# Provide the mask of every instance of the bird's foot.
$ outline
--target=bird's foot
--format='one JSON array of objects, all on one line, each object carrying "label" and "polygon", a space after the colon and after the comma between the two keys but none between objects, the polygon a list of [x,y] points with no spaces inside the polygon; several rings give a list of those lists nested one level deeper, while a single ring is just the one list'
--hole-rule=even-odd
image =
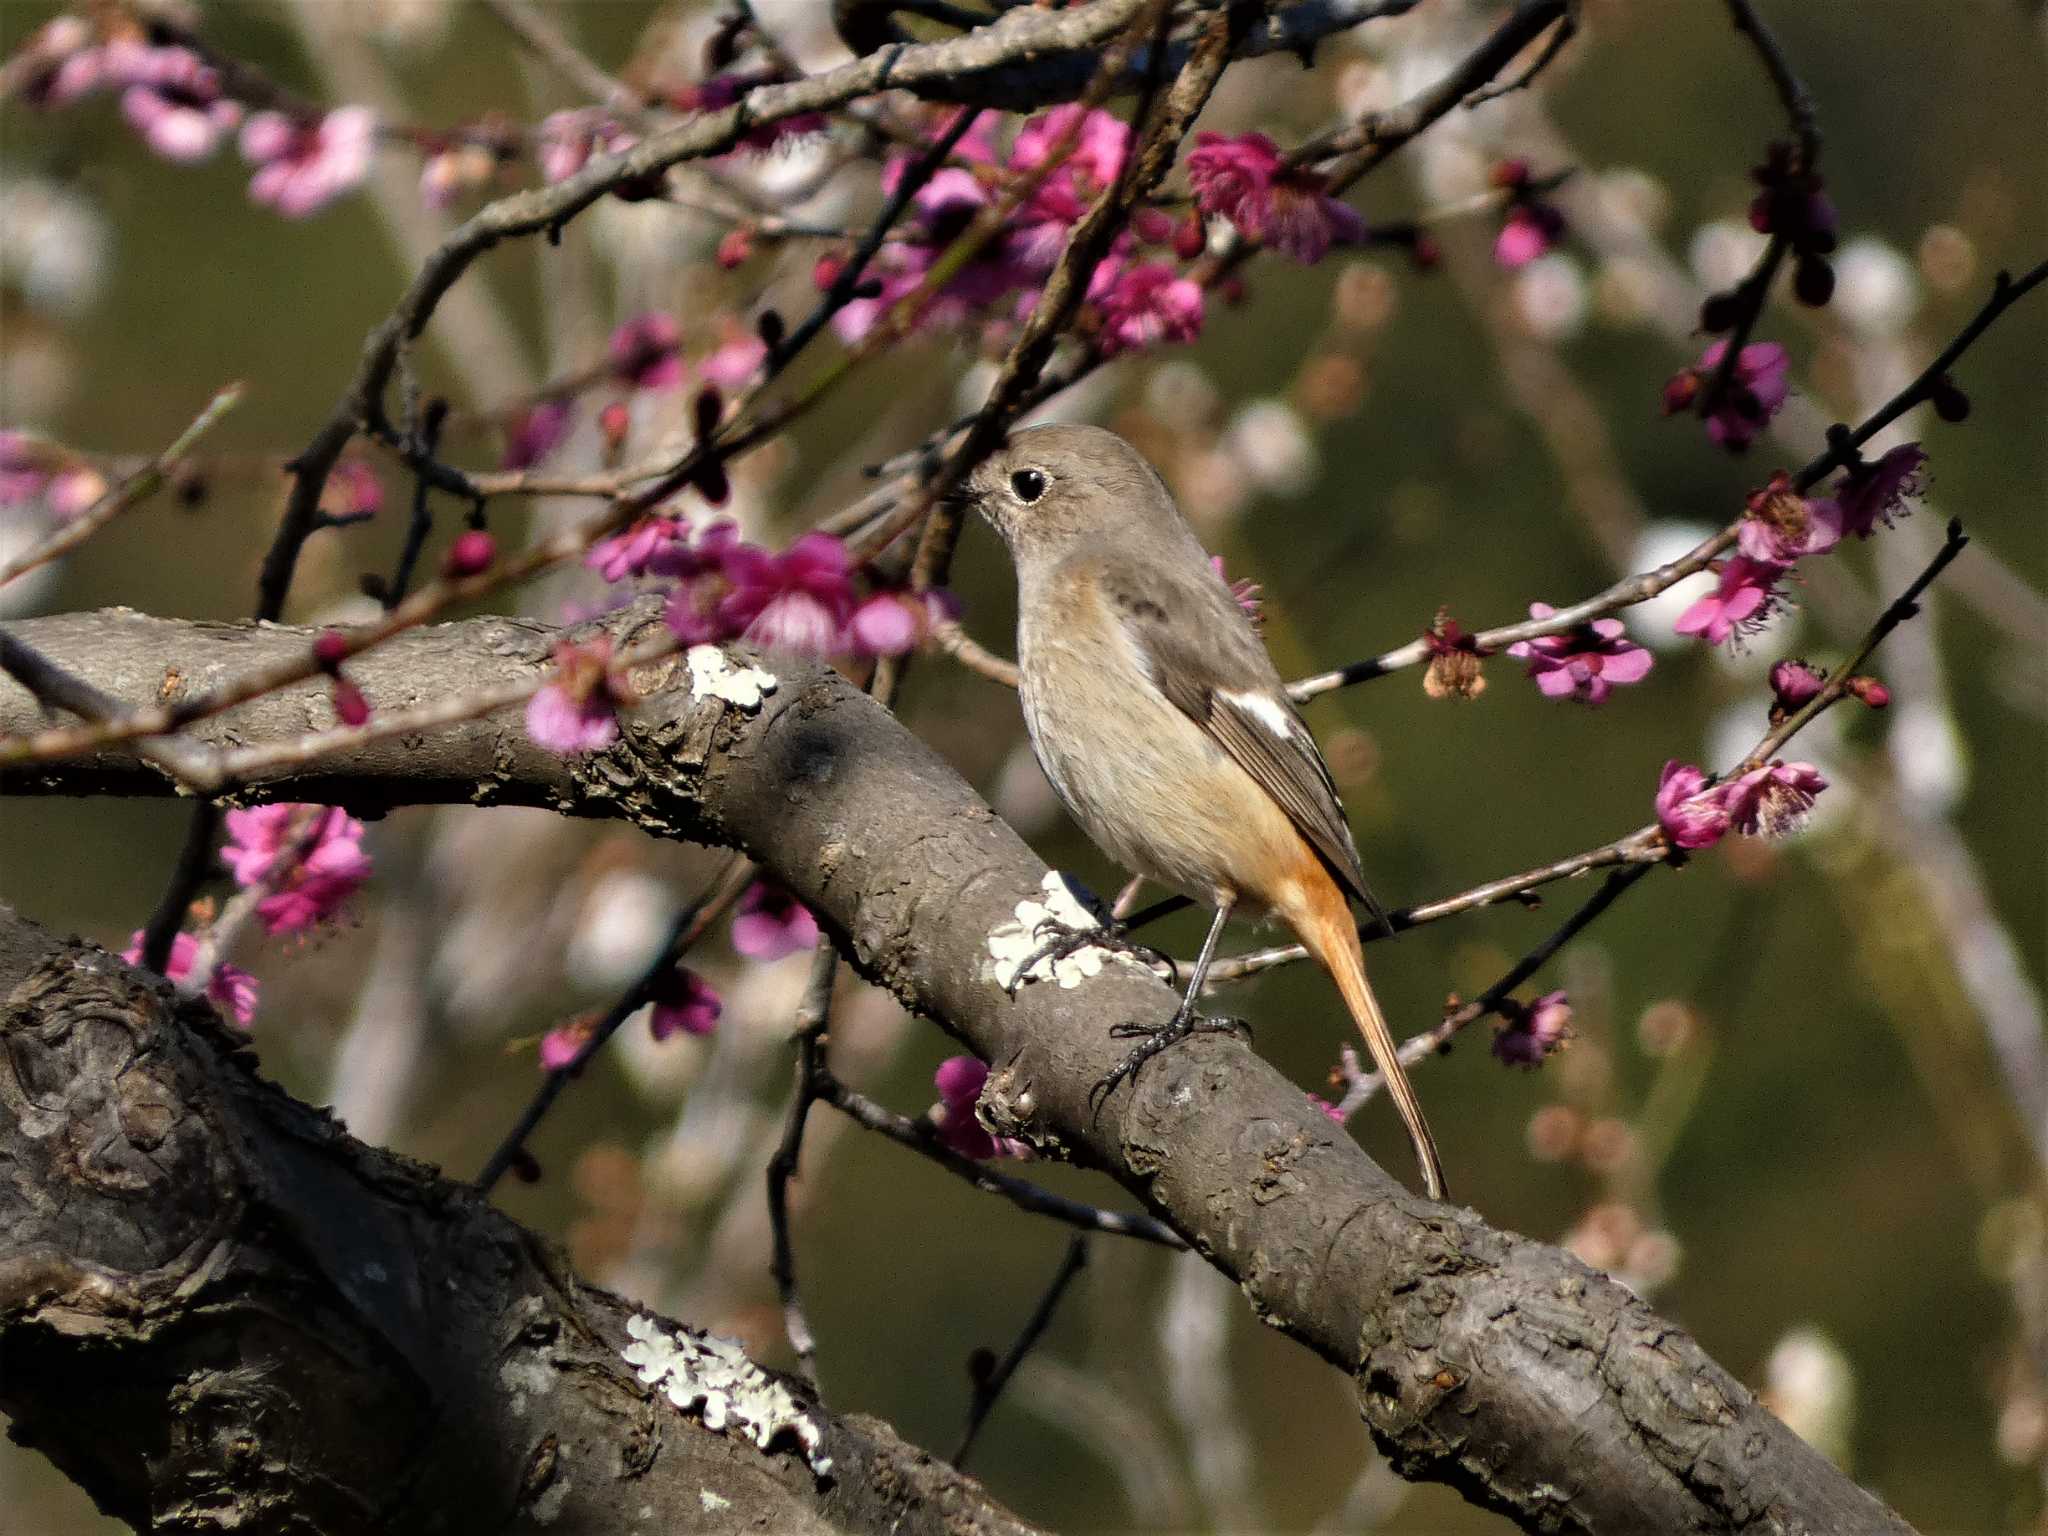
[{"label": "bird's foot", "polygon": [[1251,1039],[1251,1027],[1246,1021],[1232,1017],[1207,1018],[1196,1012],[1190,999],[1164,1025],[1128,1022],[1113,1026],[1110,1032],[1113,1038],[1139,1040],[1139,1044],[1114,1068],[1094,1085],[1089,1096],[1092,1110],[1097,1114],[1112,1093],[1126,1080],[1133,1080],[1144,1064],[1181,1040],[1198,1033],[1227,1033],[1239,1036],[1248,1044]]},{"label": "bird's foot", "polygon": [[1098,926],[1076,927],[1049,915],[1037,925],[1034,934],[1052,932],[1054,936],[1016,964],[1005,990],[1013,999],[1040,963],[1050,961],[1056,966],[1058,961],[1088,947],[1098,947],[1112,952],[1130,955],[1152,968],[1164,967],[1169,984],[1176,984],[1177,972],[1174,960],[1160,949],[1132,939],[1125,925],[1114,922]]}]

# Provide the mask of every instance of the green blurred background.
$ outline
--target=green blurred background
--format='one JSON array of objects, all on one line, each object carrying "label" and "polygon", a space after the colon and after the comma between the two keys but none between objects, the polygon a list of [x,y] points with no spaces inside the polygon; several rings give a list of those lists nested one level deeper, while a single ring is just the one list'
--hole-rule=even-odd
[{"label": "green blurred background", "polygon": [[[1975,409],[1965,426],[1920,425],[1935,474],[1932,502],[1899,534],[1828,557],[1848,571],[1736,668],[1683,648],[1598,712],[1550,703],[1503,660],[1476,702],[1430,702],[1410,672],[1316,703],[1371,874],[1390,902],[1421,901],[1603,841],[1644,821],[1665,759],[1714,760],[1730,710],[1762,732],[1758,669],[1782,653],[1835,658],[1953,514],[1978,545],[1930,604],[1888,716],[1861,713],[1812,748],[1836,780],[1830,814],[1792,846],[1723,848],[1650,879],[1538,980],[1572,990],[1580,1039],[1538,1073],[1505,1070],[1475,1035],[1417,1075],[1459,1193],[1493,1221],[1623,1265],[1726,1366],[1775,1401],[1923,1530],[2038,1530],[2045,1440],[2042,1174],[1991,1049],[1963,935],[2002,931],[2020,968],[1998,994],[2024,1027],[2048,972],[2041,596],[2048,583],[2048,293],[2004,319],[1959,370]],[[1492,268],[1486,215],[1443,224],[1444,267],[1418,275],[1394,252],[1302,271],[1264,266],[1195,347],[1121,364],[1095,413],[1149,442],[1189,497],[1247,401],[1292,401],[1316,468],[1270,478],[1204,530],[1237,573],[1262,579],[1282,672],[1316,671],[1409,640],[1442,603],[1471,628],[1513,620],[1533,598],[1567,603],[1609,582],[1640,518],[1718,525],[1769,471],[1820,446],[1781,438],[1734,462],[1656,410],[1661,381],[1693,355],[1630,304],[1630,264],[1582,243],[1532,279]],[[58,317],[8,298],[1,417],[98,453],[152,452],[230,378],[250,391],[207,450],[254,461],[305,441],[407,276],[367,196],[295,225],[249,208],[232,155],[191,170],[153,160],[103,100],[56,114],[0,110],[0,168],[69,187],[105,220],[105,286],[91,305]],[[1505,1530],[1439,1488],[1387,1494],[1341,1379],[1159,1252],[1099,1241],[1028,1386],[996,1409],[973,1466],[1020,1513],[1061,1529],[1347,1527],[1432,1532]],[[1845,240],[1870,240],[1873,322],[1775,307],[1759,332],[1791,346],[1802,396],[1826,420],[1857,417],[1881,356],[1924,361],[1981,303],[1993,271],[2048,256],[2048,84],[2039,11],[1991,1],[1766,6],[1818,103]],[[672,1064],[608,1063],[569,1095],[535,1145],[550,1178],[504,1196],[517,1215],[574,1242],[584,1264],[784,1359],[741,1207],[758,1206],[758,1161],[693,1172],[691,1148],[757,1144],[788,1080],[776,1042],[794,981],[745,977],[721,939],[707,963],[751,1052]],[[839,1135],[808,1162],[798,1246],[830,1406],[879,1414],[941,1454],[959,1433],[970,1350],[1006,1344],[1057,1264],[1066,1238],[872,1138]],[[1701,227],[1742,217],[1747,170],[1781,118],[1718,5],[1606,1],[1537,97],[1580,172],[1559,199],[1610,196],[1641,210],[1683,268]],[[294,1091],[325,1099],[380,942],[462,905],[473,851],[499,945],[520,885],[644,878],[679,893],[704,880],[712,858],[507,812],[395,814],[371,833],[381,871],[355,923],[312,946],[241,954],[267,984],[258,1049]],[[271,471],[225,467],[196,509],[160,500],[95,541],[34,599],[39,612],[114,604],[215,619],[244,615],[277,506]],[[424,1015],[410,1090],[380,1140],[469,1173],[533,1086],[532,1037],[605,994],[573,968]],[[155,902],[189,814],[181,805],[16,801],[0,804],[0,895],[44,923],[122,944]],[[945,419],[970,356],[938,339],[835,398],[752,488],[779,538],[859,491],[857,467]],[[1022,822],[1045,857],[1109,892],[1122,878],[1055,816],[1035,821],[1013,698],[940,657],[916,665],[903,714]],[[564,104],[560,86],[522,66],[490,17],[458,4],[421,40],[371,45],[420,122]],[[1490,982],[1591,888],[1563,887],[1537,912],[1503,908],[1414,932],[1376,960],[1381,996],[1411,1030]],[[572,235],[563,251],[518,243],[483,263],[536,371],[590,358],[621,306],[564,316],[557,274],[604,264]],[[1325,981],[1289,970],[1242,999],[1270,1059],[1319,1091],[1345,1033]],[[942,1036],[866,1006],[846,1028],[860,1085],[910,1114],[926,1106]],[[1337,48],[1306,91],[1296,63],[1267,60],[1216,107],[1217,120],[1297,138],[1332,112],[1328,80],[1373,66]],[[206,4],[205,36],[311,96],[336,99],[288,10]],[[303,568],[292,616],[323,612],[396,548],[399,510],[322,542]],[[25,1451],[0,1457],[8,1532],[97,1530],[85,1500]],[[1177,1402],[1160,1317],[1224,1319],[1221,1418]],[[974,529],[955,573],[970,632],[1007,650],[1011,580],[995,539]],[[643,39],[654,9],[622,2],[564,8],[591,53],[617,64]],[[1353,198],[1370,220],[1409,216],[1441,201],[1397,162]],[[745,306],[767,263],[724,277],[699,271],[650,303]],[[1398,1173],[1410,1166],[1394,1117],[1375,1103],[1354,1129]],[[1494,153],[1561,165],[1505,103]],[[0,6],[0,45],[11,51],[52,9]],[[529,864],[480,861],[497,828],[535,839]],[[325,4],[369,35],[405,7]],[[1108,1186],[1048,1168],[1046,1182],[1115,1202]],[[1432,7],[1366,36],[1389,48]],[[794,261],[776,290],[794,308],[807,264]]]}]

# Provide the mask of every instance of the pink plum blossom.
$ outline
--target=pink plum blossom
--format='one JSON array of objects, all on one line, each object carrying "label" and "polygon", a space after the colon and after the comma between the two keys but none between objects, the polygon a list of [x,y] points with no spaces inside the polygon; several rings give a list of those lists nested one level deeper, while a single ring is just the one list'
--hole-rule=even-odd
[{"label": "pink plum blossom", "polygon": [[1511,206],[1495,242],[1493,259],[1503,269],[1514,270],[1528,265],[1552,250],[1563,235],[1565,224],[1563,214],[1549,204],[1533,201],[1523,201]]},{"label": "pink plum blossom", "polygon": [[767,359],[768,349],[765,342],[756,334],[735,328],[698,366],[702,378],[723,390],[737,392],[754,380]]},{"label": "pink plum blossom", "polygon": [[929,1115],[941,1143],[959,1156],[976,1162],[1002,1157],[1029,1158],[1030,1148],[1016,1139],[995,1137],[981,1125],[974,1112],[989,1072],[987,1065],[971,1055],[957,1055],[944,1060],[934,1073],[934,1082],[941,1099]]},{"label": "pink plum blossom", "polygon": [[764,647],[814,655],[832,653],[843,644],[844,627],[854,608],[851,558],[841,540],[818,531],[803,535],[779,555],[745,544],[732,545],[724,554],[723,571],[731,586],[719,606],[719,616],[729,627]]},{"label": "pink plum blossom", "polygon": [[1307,1093],[1306,1097],[1310,1105],[1318,1112],[1333,1123],[1340,1126],[1347,1125],[1347,1120],[1341,1105],[1331,1102],[1314,1093]]},{"label": "pink plum blossom", "polygon": [[623,679],[611,672],[612,637],[600,634],[583,643],[564,642],[555,647],[556,677],[533,695],[525,719],[527,735],[541,747],[564,755],[600,750],[616,742],[619,732],[617,709],[634,701]]},{"label": "pink plum blossom", "polygon": [[1769,678],[1776,707],[1786,713],[1796,710],[1818,695],[1826,684],[1823,675],[1803,661],[1789,658],[1778,662],[1770,669]]},{"label": "pink plum blossom", "polygon": [[638,143],[638,137],[596,109],[571,109],[552,113],[543,119],[537,131],[537,159],[544,180],[551,184],[566,179],[584,167],[593,154],[609,155],[623,152]]},{"label": "pink plum blossom", "polygon": [[682,525],[676,517],[654,514],[642,517],[621,533],[599,541],[586,553],[584,564],[601,575],[606,582],[613,583],[646,575],[665,547],[682,537]]},{"label": "pink plum blossom", "polygon": [[1286,166],[1275,142],[1256,131],[1233,137],[1203,131],[1187,163],[1198,209],[1226,218],[1241,231],[1307,265],[1321,261],[1334,244],[1355,244],[1365,240],[1366,226],[1357,212],[1327,191],[1328,180],[1316,172]]},{"label": "pink plum blossom", "polygon": [[304,218],[358,187],[367,177],[375,144],[376,122],[372,108],[358,105],[337,108],[313,122],[300,121],[272,110],[253,115],[242,129],[240,148],[245,160],[258,167],[248,189],[250,198],[288,218]]},{"label": "pink plum blossom", "polygon": [[1503,1006],[1501,1026],[1497,1028],[1492,1043],[1493,1054],[1504,1063],[1533,1068],[1571,1039],[1572,1011],[1564,991],[1558,989],[1527,1003],[1511,1001]]},{"label": "pink plum blossom", "polygon": [[320,510],[332,517],[358,522],[370,519],[383,510],[385,493],[373,469],[361,459],[345,458],[334,465],[322,490]]},{"label": "pink plum blossom", "polygon": [[1891,449],[1874,462],[1863,464],[1845,473],[1836,490],[1845,531],[1867,539],[1879,523],[1889,527],[1895,518],[1907,514],[1907,501],[1925,493],[1927,455],[1916,442]]},{"label": "pink plum blossom", "polygon": [[914,649],[921,639],[924,627],[911,595],[885,591],[871,596],[856,607],[848,623],[848,637],[854,650],[862,654],[874,656],[901,656]]},{"label": "pink plum blossom", "polygon": [[543,400],[517,416],[508,431],[501,466],[507,470],[526,470],[543,461],[561,442],[566,435],[570,420],[570,407],[565,401]]},{"label": "pink plum blossom", "polygon": [[1130,126],[1109,112],[1084,108],[1076,103],[1062,105],[1028,120],[1019,131],[1008,158],[1009,169],[1025,172],[1039,167],[1068,134],[1078,130],[1074,148],[1063,163],[1062,169],[1082,172],[1097,192],[1117,181],[1130,144]]},{"label": "pink plum blossom", "polygon": [[[255,977],[242,968],[217,960],[207,981],[206,994],[207,1000],[245,1031],[251,1027],[258,1003],[259,985]],[[189,975],[201,952],[200,941],[191,934],[181,932],[173,938],[166,965],[166,978],[175,983],[182,981]],[[129,965],[141,964],[144,933],[138,929],[120,958]]]},{"label": "pink plum blossom", "polygon": [[[1715,444],[1737,453],[1746,450],[1789,397],[1789,356],[1781,345],[1771,341],[1744,345],[1726,387],[1706,419],[1708,435]],[[1710,345],[1696,365],[1677,374],[1665,385],[1664,410],[1667,415],[1691,409],[1716,378],[1729,343],[1723,338]]]},{"label": "pink plum blossom", "polygon": [[652,994],[649,1027],[655,1041],[665,1041],[678,1032],[696,1036],[707,1036],[713,1032],[722,1011],[722,1001],[718,993],[692,969],[681,965],[670,969],[657,984]]},{"label": "pink plum blossom", "polygon": [[1717,843],[1729,830],[1730,818],[1717,787],[1709,787],[1706,774],[1696,766],[1673,759],[1664,765],[1655,798],[1657,821],[1675,848],[1694,851]]},{"label": "pink plum blossom", "polygon": [[631,388],[657,392],[673,388],[683,383],[684,371],[680,352],[681,328],[672,316],[659,311],[641,314],[618,326],[609,340],[608,349],[614,373]]},{"label": "pink plum blossom", "polygon": [[[1547,698],[1575,698],[1594,707],[1604,702],[1615,686],[1640,682],[1650,671],[1653,658],[1648,650],[1627,640],[1622,621],[1603,617],[1564,633],[1514,643],[1508,647],[1507,655],[1528,662],[1527,674]],[[1539,620],[1550,619],[1556,611],[1551,605],[1539,602],[1530,604],[1530,617]]]},{"label": "pink plum blossom", "polygon": [[1743,554],[1758,562],[1786,566],[1805,556],[1827,552],[1841,539],[1844,526],[1844,512],[1834,500],[1804,497],[1795,489],[1791,476],[1781,469],[1766,485],[1747,497],[1747,511],[1738,528],[1738,546]]},{"label": "pink plum blossom", "polygon": [[1777,838],[1786,836],[1802,825],[1817,796],[1827,788],[1828,782],[1812,763],[1776,761],[1750,771],[1720,788],[1720,796],[1733,827],[1746,834]]},{"label": "pink plum blossom", "polygon": [[593,1036],[595,1020],[587,1015],[545,1032],[540,1042],[539,1061],[543,1070],[549,1072],[565,1071],[575,1063]]},{"label": "pink plum blossom", "polygon": [[741,897],[730,929],[733,948],[745,957],[766,963],[816,946],[819,928],[812,913],[779,885],[757,880]]},{"label": "pink plum blossom", "polygon": [[1739,555],[1718,563],[1717,590],[1694,601],[1673,624],[1676,633],[1701,635],[1709,644],[1719,645],[1731,638],[1763,627],[1780,598],[1776,585],[1786,572],[1784,566]]},{"label": "pink plum blossom", "polygon": [[219,73],[188,49],[122,43],[111,45],[102,53],[102,68],[107,81],[122,87],[121,112],[154,152],[177,163],[194,163],[208,159],[241,120],[241,107],[221,96]]},{"label": "pink plum blossom", "polygon": [[1191,342],[1199,336],[1203,324],[1205,299],[1201,286],[1164,263],[1148,263],[1130,268],[1116,277],[1101,301],[1105,350],[1114,353],[1142,348],[1164,341]]},{"label": "pink plum blossom", "polygon": [[361,846],[364,825],[338,808],[287,804],[227,812],[228,840],[221,854],[241,887],[263,889],[255,911],[271,935],[305,931],[333,916],[371,873],[371,861]]}]

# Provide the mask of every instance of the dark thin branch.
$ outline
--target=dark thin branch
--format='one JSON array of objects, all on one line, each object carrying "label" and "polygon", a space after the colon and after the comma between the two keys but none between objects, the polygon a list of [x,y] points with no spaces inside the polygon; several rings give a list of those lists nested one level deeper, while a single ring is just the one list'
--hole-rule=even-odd
[{"label": "dark thin branch", "polygon": [[1089,1238],[1079,1234],[1072,1239],[1061,1264],[1009,1350],[999,1361],[991,1362],[985,1371],[974,1371],[967,1422],[960,1443],[950,1459],[956,1469],[962,1468],[987,1418],[1013,1374],[1047,1330],[1070,1284],[1087,1264]]},{"label": "dark thin branch", "polygon": [[1487,85],[1467,95],[1461,105],[1469,109],[1529,87],[1562,53],[1564,49],[1577,35],[1578,23],[1573,0],[1567,0],[1565,11],[1547,38],[1543,47],[1522,72],[1506,81]]},{"label": "dark thin branch", "polygon": [[938,1139],[929,1122],[895,1114],[827,1072],[817,1084],[817,1097],[864,1127],[927,1158],[981,1190],[1002,1197],[1021,1210],[1051,1218],[1082,1230],[1131,1237],[1173,1249],[1185,1249],[1187,1242],[1171,1228],[1146,1213],[1113,1211],[1076,1201],[954,1153]]},{"label": "dark thin branch", "polygon": [[736,854],[702,895],[678,914],[664,943],[646,968],[605,1011],[570,1062],[546,1073],[524,1111],[476,1176],[475,1187],[485,1194],[511,1169],[530,1165],[526,1143],[564,1090],[633,1014],[646,1005],[670,970],[680,963],[693,945],[743,891],[753,875],[753,864]]},{"label": "dark thin branch", "polygon": [[829,1027],[831,999],[838,971],[838,955],[830,939],[821,936],[814,954],[809,978],[795,1021],[796,1056],[793,1087],[782,1138],[766,1169],[766,1198],[773,1245],[770,1269],[782,1308],[785,1330],[805,1382],[817,1389],[816,1339],[801,1303],[788,1205],[788,1188],[798,1172],[801,1147],[811,1107],[818,1100],[818,1082],[825,1072],[824,1043]]}]

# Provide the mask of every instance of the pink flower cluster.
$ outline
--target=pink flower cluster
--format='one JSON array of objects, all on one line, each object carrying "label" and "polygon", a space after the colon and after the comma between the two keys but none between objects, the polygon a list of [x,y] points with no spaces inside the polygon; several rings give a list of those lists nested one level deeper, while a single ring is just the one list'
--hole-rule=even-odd
[{"label": "pink flower cluster", "polygon": [[[978,123],[956,146],[955,162],[938,171],[916,192],[903,225],[908,237],[887,244],[870,269],[870,285],[837,313],[834,326],[848,342],[865,337],[897,303],[916,291],[950,244],[997,198],[1003,175],[1028,173],[1044,165],[1071,136],[1073,150],[1027,197],[999,236],[956,273],[925,306],[918,323],[929,328],[951,328],[994,313],[1005,300],[1015,301],[1012,315],[1028,314],[1071,229],[1120,171],[1129,148],[1129,127],[1111,114],[1069,104],[1029,119],[1005,155],[996,148],[991,129]],[[1142,245],[1175,247],[1175,221],[1155,211],[1121,234],[1093,274],[1087,295],[1105,352],[1116,353],[1168,342],[1192,341],[1201,331],[1206,306],[1203,289],[1166,260],[1140,260]],[[883,171],[883,190],[893,193],[914,162],[906,155],[892,158]],[[820,262],[815,280],[828,289],[841,275],[838,259]]]},{"label": "pink flower cluster", "polygon": [[367,106],[346,106],[304,121],[278,111],[259,111],[243,122],[243,106],[225,95],[221,72],[188,47],[151,45],[138,35],[120,32],[100,40],[89,22],[70,16],[56,18],[31,41],[28,52],[35,63],[27,95],[41,105],[58,107],[103,90],[118,92],[122,114],[154,152],[168,160],[187,164],[207,161],[239,126],[241,154],[257,169],[249,188],[251,199],[291,218],[306,217],[362,183],[367,175],[376,137],[375,115]]},{"label": "pink flower cluster", "polygon": [[1204,213],[1226,219],[1242,233],[1307,265],[1321,261],[1334,245],[1357,244],[1366,239],[1366,224],[1357,212],[1328,192],[1328,179],[1317,172],[1286,165],[1276,143],[1257,131],[1233,137],[1202,131],[1188,159],[1188,171],[1197,206]]},{"label": "pink flower cluster", "polygon": [[957,616],[949,595],[883,589],[861,594],[852,557],[840,539],[821,532],[806,533],[779,554],[742,541],[731,522],[715,521],[691,539],[680,518],[651,514],[589,550],[585,563],[611,583],[650,577],[674,582],[664,617],[671,631],[687,645],[712,644],[742,638],[764,647],[812,655],[899,656],[917,647],[937,624]]},{"label": "pink flower cluster", "polygon": [[[1743,453],[1789,397],[1789,357],[1781,344],[1760,341],[1741,348],[1730,376],[1705,419],[1710,440],[1733,453]],[[1696,364],[1672,377],[1663,390],[1663,408],[1666,416],[1693,409],[1718,375],[1729,346],[1724,338],[1710,345]]]},{"label": "pink flower cluster", "polygon": [[40,502],[50,516],[65,522],[86,511],[108,491],[107,480],[95,467],[45,439],[12,429],[0,429],[0,509]]},{"label": "pink flower cluster", "polygon": [[333,916],[371,873],[371,861],[361,846],[364,825],[338,808],[296,804],[281,804],[227,812],[228,840],[221,854],[239,886],[262,890],[255,909],[270,935],[304,932]]},{"label": "pink flower cluster", "polygon": [[1566,219],[1559,209],[1536,196],[1530,166],[1524,159],[1510,159],[1495,166],[1490,177],[1493,185],[1509,193],[1509,206],[1494,247],[1496,264],[1511,271],[1529,265],[1558,245],[1566,230]]},{"label": "pink flower cluster", "polygon": [[1723,783],[1709,783],[1704,771],[1693,765],[1671,759],[1663,769],[1655,799],[1656,818],[1670,842],[1678,849],[1695,850],[1711,846],[1732,830],[1747,834],[1775,838],[1789,835],[1803,823],[1817,796],[1828,786],[1825,777],[1811,763],[1773,761]]},{"label": "pink flower cluster", "polygon": [[[209,1002],[245,1030],[251,1027],[258,1003],[259,985],[255,977],[245,970],[225,962],[216,962],[208,977],[205,994]],[[193,934],[180,932],[173,939],[166,964],[166,978],[176,984],[189,976],[201,953],[201,944]],[[129,965],[141,964],[144,933],[138,929],[120,958]]]},{"label": "pink flower cluster", "polygon": [[994,1136],[982,1126],[976,1116],[975,1109],[990,1072],[986,1064],[971,1055],[958,1055],[941,1062],[933,1077],[941,1099],[928,1114],[942,1144],[961,1157],[976,1161],[1007,1157],[1029,1159],[1032,1151],[1024,1142]]},{"label": "pink flower cluster", "polygon": [[376,141],[376,123],[373,111],[367,106],[342,106],[316,118],[300,120],[277,111],[252,114],[240,133],[240,153],[256,169],[249,188],[249,198],[289,219],[306,218],[362,184],[367,177]]},{"label": "pink flower cluster", "polygon": [[1780,585],[1800,558],[1827,553],[1848,533],[1867,538],[1878,527],[1906,514],[1908,500],[1924,491],[1926,456],[1917,444],[1905,444],[1845,472],[1832,497],[1809,497],[1798,491],[1791,477],[1781,470],[1749,497],[1736,540],[1740,553],[1715,565],[1717,588],[1692,603],[1675,622],[1677,633],[1695,634],[1716,645],[1762,628],[1782,600]]},{"label": "pink flower cluster", "polygon": [[722,1013],[722,1000],[716,990],[691,968],[676,965],[657,982],[650,999],[649,1029],[655,1041],[665,1041],[678,1033],[701,1037],[712,1034]]},{"label": "pink flower cluster", "polygon": [[[1653,660],[1650,651],[1625,639],[1625,627],[1621,621],[1603,617],[1560,634],[1510,644],[1506,654],[1528,662],[1527,674],[1547,698],[1575,698],[1592,707],[1605,702],[1615,685],[1639,683],[1651,670]],[[1541,620],[1551,618],[1557,610],[1541,602],[1530,604],[1530,618]]]}]

